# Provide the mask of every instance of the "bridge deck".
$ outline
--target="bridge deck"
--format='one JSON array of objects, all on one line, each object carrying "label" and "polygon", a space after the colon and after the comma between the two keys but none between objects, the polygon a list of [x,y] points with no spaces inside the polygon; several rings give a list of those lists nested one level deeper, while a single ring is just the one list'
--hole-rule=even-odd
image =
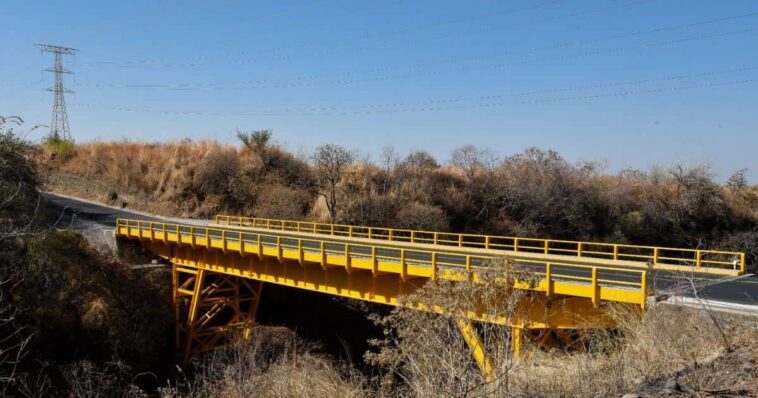
[{"label": "bridge deck", "polygon": [[236,226],[269,231],[282,231],[314,234],[393,242],[406,242],[415,245],[429,245],[436,249],[440,246],[493,250],[514,259],[567,263],[581,265],[626,268],[653,268],[661,270],[683,271],[721,275],[739,275],[745,272],[745,253],[728,251],[661,247],[533,238],[453,233],[403,229],[383,228],[309,222],[217,215],[215,219],[217,225]]},{"label": "bridge deck", "polygon": [[[246,255],[256,255],[303,263],[320,264],[323,268],[340,267],[348,271],[364,270],[375,274],[395,274],[406,280],[417,278],[443,279],[475,278],[478,271],[488,266],[491,261],[502,258],[505,252],[493,249],[424,244],[329,235],[314,233],[218,226],[211,227],[133,220],[118,219],[116,231],[117,235],[134,238],[218,250]],[[559,295],[588,298],[596,305],[601,301],[612,301],[637,304],[644,308],[647,292],[647,271],[643,269],[582,264],[563,256],[554,256],[549,260],[523,255],[513,259],[519,266],[530,271],[538,280],[521,283],[516,287],[544,292],[548,295]],[[386,303],[394,304],[394,297]]]}]

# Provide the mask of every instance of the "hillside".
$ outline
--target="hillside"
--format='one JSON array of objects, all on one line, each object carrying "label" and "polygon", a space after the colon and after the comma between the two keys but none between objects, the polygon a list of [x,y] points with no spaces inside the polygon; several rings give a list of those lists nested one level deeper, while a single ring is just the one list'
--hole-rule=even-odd
[{"label": "hillside", "polygon": [[714,247],[747,251],[749,264],[755,264],[758,248],[758,186],[749,186],[740,172],[736,172],[725,186],[717,183],[707,167],[699,165],[654,168],[648,171],[628,170],[613,174],[605,172],[600,163],[569,163],[556,152],[534,148],[500,159],[491,151],[468,146],[454,150],[449,163],[443,165],[427,153],[418,150],[403,157],[388,149],[380,162],[358,160],[357,154],[335,145],[322,146],[312,155],[293,154],[269,142],[270,134],[256,141],[253,132],[239,148],[211,141],[155,143],[125,142],[96,142],[80,144],[64,156],[41,156],[43,189],[167,215],[207,217],[222,213],[284,219],[313,219],[355,224],[495,234],[606,241],[684,247]]}]

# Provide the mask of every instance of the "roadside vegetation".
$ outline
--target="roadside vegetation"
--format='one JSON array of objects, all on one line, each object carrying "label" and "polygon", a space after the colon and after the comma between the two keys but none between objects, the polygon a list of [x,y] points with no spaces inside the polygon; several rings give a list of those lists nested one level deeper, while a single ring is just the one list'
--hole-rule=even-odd
[{"label": "roadside vegetation", "polygon": [[77,145],[67,159],[45,157],[41,163],[46,189],[163,214],[202,217],[223,213],[270,218],[319,220],[343,223],[463,232],[589,240],[695,248],[722,248],[748,252],[748,264],[758,264],[758,186],[750,185],[740,169],[720,184],[706,165],[676,165],[641,171],[629,169],[608,174],[600,162],[570,163],[553,151],[534,148],[502,158],[491,150],[468,146],[455,149],[445,165],[424,151],[415,151],[403,156],[387,147],[378,159],[370,160],[333,143],[319,147],[311,154],[294,154],[273,143],[271,131],[239,132],[241,146],[224,145],[211,141],[183,141],[164,143],[118,142],[92,142]]},{"label": "roadside vegetation", "polygon": [[[38,188],[48,189],[169,214],[207,216],[219,212],[282,218],[307,219],[401,227],[695,246],[728,246],[755,254],[758,191],[738,172],[725,184],[717,184],[705,167],[684,167],[606,174],[598,164],[570,164],[553,152],[534,149],[499,160],[491,152],[468,146],[455,151],[449,164],[442,165],[427,153],[415,152],[402,158],[389,148],[380,161],[371,162],[337,145],[323,145],[310,155],[293,155],[271,142],[271,132],[240,132],[241,147],[189,141],[161,144],[122,142],[76,144],[63,156],[50,156],[46,147],[33,146],[19,136],[20,120],[4,118],[0,128],[0,396],[225,397],[361,397],[512,396],[517,397],[659,395],[746,396],[758,395],[758,327],[754,320],[677,307],[654,307],[641,318],[621,308],[610,308],[619,321],[618,331],[586,333],[579,347],[557,347],[548,351],[528,344],[521,359],[506,350],[510,329],[495,325],[481,325],[480,333],[492,348],[497,378],[493,383],[485,381],[459,332],[455,319],[401,307],[388,312],[367,311],[383,337],[373,340],[361,363],[351,362],[286,328],[262,325],[255,328],[253,338],[198,357],[190,368],[177,368],[173,361],[173,315],[170,308],[169,277],[165,271],[133,271],[119,259],[105,257],[43,210]],[[481,300],[492,314],[511,317],[529,296],[516,290],[503,297],[502,284],[441,283],[423,288],[407,300],[441,303],[450,315],[465,311]],[[492,267],[492,279],[502,275],[500,267]],[[505,262],[509,276],[519,273]]]}]

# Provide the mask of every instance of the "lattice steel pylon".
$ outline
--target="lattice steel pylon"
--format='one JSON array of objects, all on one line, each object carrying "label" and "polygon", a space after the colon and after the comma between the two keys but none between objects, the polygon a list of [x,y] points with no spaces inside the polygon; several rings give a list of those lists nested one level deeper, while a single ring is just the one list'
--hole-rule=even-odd
[{"label": "lattice steel pylon", "polygon": [[53,66],[43,70],[55,74],[55,82],[54,86],[46,89],[46,91],[50,91],[55,93],[54,103],[52,113],[52,118],[50,128],[50,138],[58,140],[60,139],[69,140],[71,139],[64,93],[73,93],[73,91],[65,88],[63,82],[63,74],[71,74],[73,73],[63,67],[63,55],[73,55],[77,53],[76,49],[46,44],[35,44],[44,52],[51,52],[54,56]]}]

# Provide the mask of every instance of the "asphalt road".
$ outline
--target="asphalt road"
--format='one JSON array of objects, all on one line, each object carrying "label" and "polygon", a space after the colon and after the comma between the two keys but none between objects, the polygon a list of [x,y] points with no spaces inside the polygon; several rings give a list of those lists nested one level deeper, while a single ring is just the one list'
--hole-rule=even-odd
[{"label": "asphalt road", "polygon": [[[747,305],[758,305],[758,277],[751,275],[736,277],[728,277],[706,274],[697,274],[660,270],[648,271],[648,285],[658,291],[680,296],[696,296],[702,299]],[[197,226],[195,232],[205,234],[203,226],[209,222],[204,220],[178,219],[153,216],[126,209],[120,209],[67,197],[48,194],[44,194],[47,215],[60,216],[61,224],[70,225],[74,228],[82,228],[93,224],[105,228],[114,228],[117,218],[127,218],[146,221],[179,223],[184,225],[181,230],[188,233],[190,224]],[[600,271],[598,277],[610,285],[620,281],[637,282],[638,275],[620,271]],[[280,236],[283,244],[296,246],[298,235],[286,232],[266,230],[262,232],[264,244],[274,244],[277,238],[271,236]],[[453,248],[439,247],[438,261],[462,266],[465,262],[465,256]],[[234,240],[241,232],[245,241],[250,244],[257,242],[257,232],[233,227],[221,227],[229,232],[228,236]],[[567,267],[554,266],[553,273],[559,279],[561,275],[568,276],[590,277],[590,271]],[[344,252],[346,239],[337,237],[325,236],[318,239],[328,241],[326,247],[328,251]],[[377,256],[399,257],[400,251],[397,247],[385,242],[376,242],[375,246],[380,246]],[[431,255],[427,253],[409,251],[407,255],[408,261],[428,262]],[[369,248],[351,245],[350,256],[363,256],[370,255]],[[304,239],[303,244],[306,250],[320,250],[320,242]],[[524,265],[534,270],[544,272],[544,266],[531,264]],[[214,237],[220,236],[219,230],[212,227],[208,234]],[[473,265],[482,265],[482,260],[472,259]]]}]

